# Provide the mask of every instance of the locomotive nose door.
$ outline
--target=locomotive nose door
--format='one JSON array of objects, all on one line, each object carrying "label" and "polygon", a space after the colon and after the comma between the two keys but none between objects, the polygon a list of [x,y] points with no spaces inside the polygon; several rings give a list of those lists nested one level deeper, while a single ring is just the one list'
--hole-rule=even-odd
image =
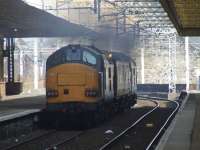
[{"label": "locomotive nose door", "polygon": [[[60,98],[64,101],[72,101],[79,100],[83,98],[83,90],[86,85],[86,72],[80,70],[82,69],[78,67],[80,66],[76,64],[66,64],[65,67],[66,71],[62,72],[63,73],[58,73],[57,85],[58,85],[60,96],[63,98]],[[78,71],[79,69],[80,71]]]},{"label": "locomotive nose door", "polygon": [[94,69],[86,65],[73,63],[69,63],[71,64],[64,64],[61,71],[59,73],[58,71],[57,85],[59,90],[60,96],[60,101],[66,102],[72,101],[70,102],[92,101],[96,99],[98,90],[98,72]]}]

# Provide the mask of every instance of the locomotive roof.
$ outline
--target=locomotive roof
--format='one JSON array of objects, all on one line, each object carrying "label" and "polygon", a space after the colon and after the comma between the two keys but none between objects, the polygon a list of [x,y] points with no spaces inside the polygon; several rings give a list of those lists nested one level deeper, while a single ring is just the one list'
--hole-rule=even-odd
[{"label": "locomotive roof", "polygon": [[132,58],[124,53],[123,52],[119,52],[113,51],[112,52],[104,50],[101,50],[93,46],[88,46],[88,48],[90,48],[91,50],[91,48],[96,51],[102,54],[107,55],[112,54],[112,60],[113,60],[126,61],[124,62],[130,61],[134,62]]},{"label": "locomotive roof", "polygon": [[133,63],[133,59],[122,52],[111,52],[112,56],[112,60],[116,60],[128,62],[132,61]]},{"label": "locomotive roof", "polygon": [[117,61],[117,60],[119,61],[130,62],[130,61],[134,63],[135,64],[134,60],[129,56],[122,52],[120,52],[112,51],[112,52],[104,50],[101,50],[92,45],[83,45],[77,44],[73,44],[71,45],[65,46],[61,48],[57,51],[52,54],[52,55],[57,52],[59,53],[60,50],[60,53],[63,49],[72,47],[81,48],[89,49],[90,50],[101,55],[103,55],[101,54],[105,55],[107,58],[109,54],[113,54],[112,55],[111,61]]}]

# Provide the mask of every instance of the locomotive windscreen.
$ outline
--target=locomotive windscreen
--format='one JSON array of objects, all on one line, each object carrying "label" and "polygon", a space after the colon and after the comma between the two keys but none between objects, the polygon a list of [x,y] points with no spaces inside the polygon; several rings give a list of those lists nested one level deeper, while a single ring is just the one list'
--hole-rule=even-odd
[{"label": "locomotive windscreen", "polygon": [[79,49],[69,49],[65,52],[66,60],[69,61],[81,61],[81,50]]},{"label": "locomotive windscreen", "polygon": [[97,56],[91,52],[87,49],[79,47],[64,47],[54,53],[48,58],[47,63],[47,70],[55,66],[66,63],[80,63],[88,65],[95,67],[97,64]]}]

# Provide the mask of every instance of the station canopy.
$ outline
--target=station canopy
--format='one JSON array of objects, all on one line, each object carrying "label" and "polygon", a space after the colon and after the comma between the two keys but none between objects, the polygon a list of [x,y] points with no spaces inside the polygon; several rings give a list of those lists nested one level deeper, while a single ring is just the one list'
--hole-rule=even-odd
[{"label": "station canopy", "polygon": [[0,37],[19,37],[17,38],[26,37],[65,37],[69,36],[71,37],[84,36],[91,37],[96,36],[96,32],[93,31],[83,26],[71,23],[55,16],[44,11],[31,6],[27,4],[20,0],[0,0]]},{"label": "station canopy", "polygon": [[180,35],[187,36],[200,36],[200,0],[160,0],[164,8],[167,12],[171,20],[175,26]]}]

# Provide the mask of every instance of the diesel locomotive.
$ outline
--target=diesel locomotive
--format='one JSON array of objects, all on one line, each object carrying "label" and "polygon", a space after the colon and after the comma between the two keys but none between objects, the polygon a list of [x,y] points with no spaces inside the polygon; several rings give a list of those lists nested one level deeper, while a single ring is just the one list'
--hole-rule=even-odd
[{"label": "diesel locomotive", "polygon": [[47,102],[46,107],[44,111],[51,117],[56,116],[55,118],[62,116],[75,115],[73,116],[80,115],[82,120],[83,118],[87,120],[91,118],[103,118],[107,114],[119,112],[128,109],[136,103],[137,96],[136,93],[136,83],[137,79],[136,70],[136,63],[128,56],[123,53],[119,52],[109,52],[104,50],[100,50],[93,46],[77,45],[69,45],[60,49],[55,52],[47,59],[46,68],[46,92]]}]

